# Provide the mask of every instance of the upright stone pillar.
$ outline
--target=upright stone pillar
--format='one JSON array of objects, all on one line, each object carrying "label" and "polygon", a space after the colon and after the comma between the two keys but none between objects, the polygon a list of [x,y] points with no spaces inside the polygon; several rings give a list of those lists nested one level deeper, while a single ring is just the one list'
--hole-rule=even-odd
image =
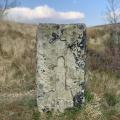
[{"label": "upright stone pillar", "polygon": [[51,110],[63,112],[65,110],[64,109],[76,106],[81,106],[81,104],[85,101],[84,96],[84,90],[85,70],[85,62],[86,56],[85,52],[86,42],[86,29],[84,25],[82,24],[59,25],[57,24],[40,24],[38,28],[37,35],[37,76],[36,74],[37,82],[37,99],[38,107],[40,112],[46,112]]}]

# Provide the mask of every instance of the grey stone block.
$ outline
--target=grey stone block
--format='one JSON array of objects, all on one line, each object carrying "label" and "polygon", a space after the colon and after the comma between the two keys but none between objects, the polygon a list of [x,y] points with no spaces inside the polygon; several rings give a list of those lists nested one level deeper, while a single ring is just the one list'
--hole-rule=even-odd
[{"label": "grey stone block", "polygon": [[85,51],[86,45],[86,28],[84,24],[72,24],[68,25],[48,24],[40,24],[37,31],[37,72],[36,76],[37,80],[37,98],[38,108],[40,112],[44,112],[51,111],[51,110],[63,112],[65,110],[64,109],[76,106],[81,106],[81,104],[85,101],[84,96],[85,71],[85,65],[86,55]]}]

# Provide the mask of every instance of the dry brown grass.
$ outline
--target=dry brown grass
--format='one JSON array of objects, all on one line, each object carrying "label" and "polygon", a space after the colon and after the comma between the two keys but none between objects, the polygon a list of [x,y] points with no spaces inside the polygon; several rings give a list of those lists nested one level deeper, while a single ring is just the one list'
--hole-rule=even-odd
[{"label": "dry brown grass", "polygon": [[[120,62],[120,55],[111,53],[111,49],[106,48],[106,40],[110,37],[104,32],[102,27],[93,29],[93,28],[88,29],[88,43],[87,41],[88,47],[88,80],[86,86],[86,88],[89,92],[85,98],[91,99],[91,94],[94,95],[93,100],[86,104],[82,109],[66,110],[65,113],[58,115],[54,115],[51,113],[40,115],[37,109],[36,103],[35,88],[35,75],[36,61],[35,57],[36,47],[35,49],[36,43],[36,31],[37,27],[33,25],[18,24],[16,23],[0,21],[0,120],[120,120],[120,102],[113,100],[116,100],[112,97],[118,96],[116,99],[120,101],[120,79],[119,72],[118,68],[120,67],[119,60]],[[109,106],[109,104],[113,103],[115,102],[114,106]],[[115,45],[112,49],[116,49]],[[104,96],[109,93],[109,96]]]},{"label": "dry brown grass", "polygon": [[87,31],[88,40],[87,45],[88,49],[96,51],[102,53],[100,52],[104,52],[105,48],[105,44],[104,44],[107,39],[109,39],[109,34],[107,34],[107,30],[104,29],[104,27],[102,28],[89,28]]},{"label": "dry brown grass", "polygon": [[[119,110],[120,104],[120,65],[120,55],[119,53],[120,49],[120,45],[116,45],[110,42],[111,39],[110,38],[109,31],[106,31],[107,37],[104,38],[100,35],[99,37],[101,41],[101,43],[97,44],[91,44],[91,34],[89,34],[88,49],[88,60],[87,64],[88,70],[88,74],[87,89],[101,98],[100,104],[101,106],[100,108],[104,118],[103,120],[118,120],[120,119],[119,114],[120,116],[120,108]],[[97,33],[96,36],[93,38],[96,39],[97,35]],[[104,49],[101,51],[102,46]]]},{"label": "dry brown grass", "polygon": [[36,38],[36,26],[32,25],[19,24],[10,22],[0,21],[0,120],[35,120],[34,117],[39,117],[38,114],[36,103],[35,88],[35,73],[36,61],[35,57],[36,51],[35,52],[36,41],[35,36]]},{"label": "dry brown grass", "polygon": [[18,92],[30,90],[35,88],[35,50],[36,38],[35,40],[36,32],[36,26],[31,25],[19,24],[0,21],[0,77],[0,91],[3,92]]},{"label": "dry brown grass", "polygon": [[27,95],[27,97],[22,99],[23,100],[18,100],[11,103],[5,104],[0,104],[1,108],[0,106],[0,120],[35,120],[34,117],[35,112],[37,112],[37,107],[34,103],[32,107],[31,106],[31,102],[34,102],[34,99],[33,98],[29,98]]}]

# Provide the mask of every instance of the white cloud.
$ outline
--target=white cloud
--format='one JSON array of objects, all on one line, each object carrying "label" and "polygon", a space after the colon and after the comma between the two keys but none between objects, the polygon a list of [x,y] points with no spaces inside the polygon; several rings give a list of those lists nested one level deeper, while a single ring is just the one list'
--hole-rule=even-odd
[{"label": "white cloud", "polygon": [[12,8],[7,11],[8,13],[6,17],[5,18],[5,19],[12,20],[20,22],[28,22],[32,23],[47,22],[65,23],[66,22],[81,22],[84,18],[85,17],[84,13],[80,12],[70,11],[66,12],[56,11],[55,9],[51,8],[46,5],[42,6],[40,6],[33,9],[25,7],[18,7]]}]

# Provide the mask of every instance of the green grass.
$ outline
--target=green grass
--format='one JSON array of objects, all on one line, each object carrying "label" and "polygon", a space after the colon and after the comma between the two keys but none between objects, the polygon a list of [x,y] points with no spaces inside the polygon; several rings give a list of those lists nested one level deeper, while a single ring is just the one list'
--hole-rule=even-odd
[{"label": "green grass", "polygon": [[80,113],[82,108],[80,107],[72,107],[74,108],[70,108],[66,109],[64,113],[63,114],[64,117],[68,120],[75,120],[77,115]]},{"label": "green grass", "polygon": [[36,98],[25,98],[27,97],[23,98],[22,102],[21,100],[19,104],[21,106],[25,106],[31,109],[35,107],[37,107],[37,102]]},{"label": "green grass", "polygon": [[104,97],[106,101],[109,106],[115,106],[117,103],[118,102],[117,97],[115,94],[111,93],[105,93]]},{"label": "green grass", "polygon": [[33,110],[33,120],[40,120],[40,114],[38,110]]},{"label": "green grass", "polygon": [[86,103],[91,102],[92,102],[93,98],[94,100],[94,96],[89,90],[85,90],[85,99]]}]

